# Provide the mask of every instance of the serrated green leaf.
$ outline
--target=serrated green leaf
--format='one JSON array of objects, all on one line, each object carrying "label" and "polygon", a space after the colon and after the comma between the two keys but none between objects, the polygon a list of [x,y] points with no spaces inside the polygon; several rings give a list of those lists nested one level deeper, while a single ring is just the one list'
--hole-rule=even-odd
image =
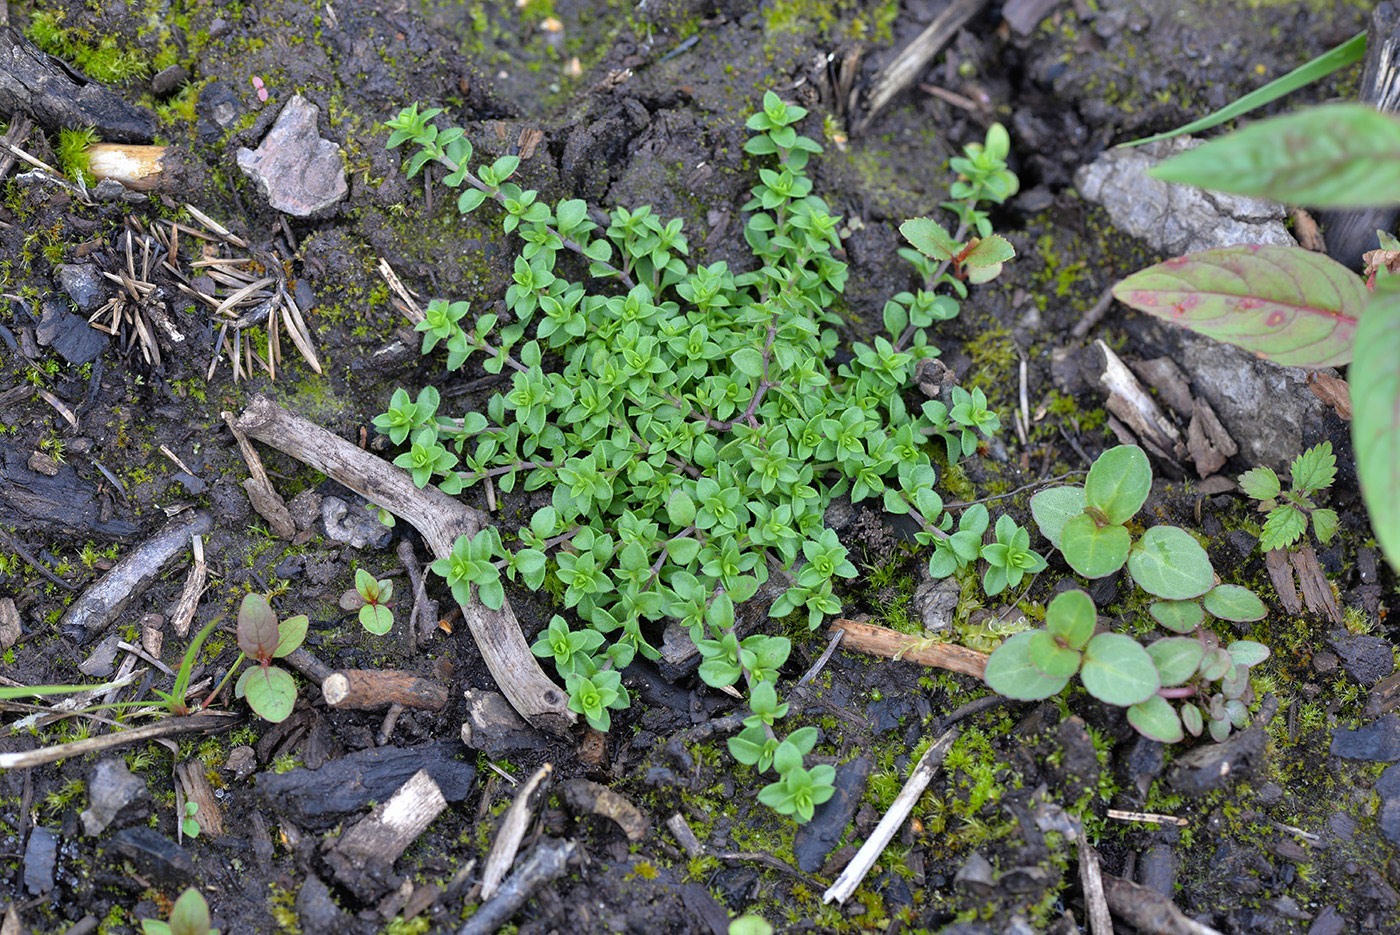
[{"label": "serrated green leaf", "polygon": [[938,260],[950,260],[960,249],[960,245],[953,241],[949,233],[943,226],[928,218],[914,218],[906,221],[900,225],[900,232],[920,253]]},{"label": "serrated green leaf", "polygon": [[1172,526],[1161,525],[1148,528],[1127,559],[1128,570],[1139,586],[1155,596],[1169,600],[1186,600],[1204,595],[1214,584],[1214,573],[1207,554],[1197,541],[1185,530]]},{"label": "serrated green leaf", "polygon": [[1286,548],[1294,543],[1307,529],[1307,516],[1290,504],[1282,504],[1270,511],[1261,530],[1260,547],[1263,551]]},{"label": "serrated green leaf", "polygon": [[1325,545],[1329,543],[1339,528],[1339,517],[1335,510],[1323,508],[1312,511],[1312,518],[1314,535],[1321,544]]},{"label": "serrated green leaf", "polygon": [[1238,478],[1238,482],[1243,492],[1248,496],[1257,500],[1268,500],[1279,496],[1281,492],[1281,487],[1278,475],[1269,467],[1259,467],[1250,470]]},{"label": "serrated green leaf", "polygon": [[750,377],[761,377],[763,370],[763,361],[761,353],[753,348],[741,348],[732,355],[731,360],[736,368],[741,372]]},{"label": "serrated green leaf", "polygon": [[1317,207],[1371,207],[1400,204],[1400,122],[1370,106],[1357,103],[1338,103],[1307,108],[1301,111],[1252,123],[1234,132],[1172,157],[1149,172],[1154,178],[1210,189]]},{"label": "serrated green leaf", "polygon": [[1114,297],[1131,307],[1215,339],[1234,344],[1286,366],[1314,367],[1340,365],[1351,360],[1353,339],[1367,301],[1367,291],[1360,277],[1324,254],[1289,246],[1253,245],[1205,251],[1170,260],[1135,273],[1113,286]]},{"label": "serrated green leaf", "polygon": [[1313,493],[1326,488],[1332,484],[1336,476],[1336,460],[1330,440],[1308,449],[1295,458],[1291,466],[1292,484],[1295,491],[1302,493]]}]

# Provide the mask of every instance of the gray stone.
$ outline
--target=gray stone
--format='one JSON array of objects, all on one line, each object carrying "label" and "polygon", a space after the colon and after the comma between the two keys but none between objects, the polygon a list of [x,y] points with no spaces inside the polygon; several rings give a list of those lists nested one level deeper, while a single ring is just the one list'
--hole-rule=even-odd
[{"label": "gray stone", "polygon": [[1332,733],[1331,754],[1342,758],[1386,762],[1400,761],[1400,716],[1391,713],[1361,728],[1354,730],[1335,728]]},{"label": "gray stone", "polygon": [[1340,935],[1346,928],[1346,922],[1334,906],[1326,906],[1314,919],[1308,930],[1308,935]]},{"label": "gray stone", "polygon": [[180,483],[187,493],[197,496],[204,494],[208,488],[208,482],[182,471],[173,475],[173,479]]},{"label": "gray stone", "polygon": [[387,545],[393,534],[391,529],[379,522],[377,517],[360,504],[351,505],[339,497],[327,496],[321,501],[321,516],[329,539],[347,544],[356,549],[374,548],[379,549]]},{"label": "gray stone", "polygon": [[56,833],[45,828],[36,827],[31,830],[23,859],[23,878],[25,887],[28,893],[35,896],[49,892],[54,886],[54,875],[59,839]]},{"label": "gray stone", "polygon": [[996,886],[996,873],[990,862],[979,851],[974,851],[955,875],[953,882],[975,893],[987,894]]},{"label": "gray stone", "polygon": [[86,834],[91,837],[96,836],[118,821],[124,826],[143,820],[150,813],[151,797],[145,781],[130,772],[121,758],[111,757],[98,761],[87,777],[88,808],[79,815]]},{"label": "gray stone", "polygon": [[109,293],[106,280],[94,264],[60,264],[54,272],[59,285],[79,309],[84,312],[92,312],[102,305]]},{"label": "gray stone", "polygon": [[308,875],[297,894],[295,905],[305,935],[338,935],[349,930],[349,919],[335,903],[326,884],[314,875]]},{"label": "gray stone", "polygon": [[182,65],[174,64],[163,69],[152,78],[150,87],[153,94],[159,97],[167,97],[179,91],[182,86],[190,80],[190,74]]},{"label": "gray stone", "polygon": [[951,629],[959,604],[961,591],[960,585],[954,576],[935,580],[929,575],[926,563],[920,563],[919,582],[913,596],[913,607],[926,632],[934,633]]},{"label": "gray stone", "polygon": [[256,184],[260,192],[274,209],[296,217],[322,216],[346,197],[348,191],[341,149],[337,144],[319,137],[317,127],[318,107],[296,94],[288,102],[256,151],[241,147],[237,154],[238,165]]},{"label": "gray stone", "polygon": [[1141,855],[1138,865],[1138,883],[1169,898],[1174,895],[1179,862],[1173,850],[1165,844],[1154,844]]},{"label": "gray stone", "polygon": [[241,745],[232,749],[223,767],[233,773],[234,778],[240,781],[245,779],[257,769],[256,753],[251,746]]},{"label": "gray stone", "polygon": [[138,872],[153,879],[156,883],[171,886],[185,885],[193,881],[195,869],[192,857],[186,850],[151,828],[140,826],[125,829],[115,834],[111,840],[111,849],[121,856],[131,861]]},{"label": "gray stone", "polygon": [[806,823],[798,826],[793,843],[793,849],[798,867],[805,872],[814,873],[821,869],[827,857],[839,842],[851,820],[863,794],[872,766],[869,757],[859,756],[838,767],[834,780],[835,792],[830,800],[816,807],[812,819]]},{"label": "gray stone", "polygon": [[121,634],[113,634],[104,639],[78,667],[83,674],[96,678],[106,678],[111,675],[115,667],[115,660],[119,650],[118,644],[121,640]]},{"label": "gray stone", "polygon": [[1185,136],[1139,147],[1111,149],[1076,173],[1075,180],[1081,194],[1088,200],[1103,205],[1116,227],[1142,240],[1163,254],[1176,255],[1224,246],[1247,243],[1260,244],[1295,245],[1295,241],[1285,227],[1285,211],[1281,204],[1268,200],[1209,191],[1154,179],[1146,173],[1157,163],[1180,152],[1195,148],[1201,141]]},{"label": "gray stone", "polygon": [[22,623],[20,614],[12,598],[5,597],[0,599],[0,651],[10,649],[22,636]]},{"label": "gray stone", "polygon": [[1329,644],[1335,649],[1347,674],[1363,686],[1371,686],[1390,675],[1394,669],[1393,648],[1388,640],[1375,636],[1343,634],[1329,640]]},{"label": "gray stone", "polygon": [[288,510],[298,531],[304,531],[312,527],[320,516],[322,497],[319,493],[312,489],[305,489],[294,496],[287,504]]},{"label": "gray stone", "polygon": [[1225,741],[1197,748],[1178,758],[1168,776],[1167,783],[1173,790],[1189,797],[1197,797],[1225,787],[1237,779],[1249,776],[1265,758],[1268,736],[1261,727],[1250,727],[1233,735]]},{"label": "gray stone", "polygon": [[85,319],[70,312],[64,307],[67,303],[57,296],[44,301],[42,317],[36,329],[36,338],[41,346],[50,346],[66,361],[76,366],[91,362],[101,355],[108,345],[108,340],[105,334],[91,327]]}]

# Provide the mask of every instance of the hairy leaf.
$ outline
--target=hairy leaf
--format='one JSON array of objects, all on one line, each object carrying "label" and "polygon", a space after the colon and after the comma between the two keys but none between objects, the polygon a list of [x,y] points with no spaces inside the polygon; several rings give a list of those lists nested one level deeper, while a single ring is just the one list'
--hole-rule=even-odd
[{"label": "hairy leaf", "polygon": [[1352,358],[1352,339],[1366,304],[1366,288],[1360,276],[1323,254],[1289,246],[1251,245],[1205,251],[1169,260],[1135,273],[1113,286],[1113,296],[1131,307],[1221,341],[1232,343],[1286,366],[1318,367],[1344,364]]}]

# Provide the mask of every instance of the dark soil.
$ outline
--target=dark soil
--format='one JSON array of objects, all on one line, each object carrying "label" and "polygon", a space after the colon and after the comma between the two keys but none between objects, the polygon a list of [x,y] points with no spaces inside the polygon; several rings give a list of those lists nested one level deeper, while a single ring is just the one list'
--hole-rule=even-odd
[{"label": "dark soil", "polygon": [[[10,3],[10,22],[23,30],[37,12],[61,12],[72,43],[128,50],[145,63],[172,53],[191,68],[196,105],[162,109],[159,138],[185,153],[187,186],[137,202],[83,202],[58,189],[5,177],[0,211],[0,486],[0,594],[17,602],[23,634],[0,663],[4,684],[90,683],[76,666],[110,633],[139,644],[143,614],[168,614],[186,579],[182,557],[103,633],[84,640],[57,625],[73,598],[183,506],[210,510],[209,583],[193,625],[231,618],[245,592],[273,593],[278,612],[311,617],[310,650],[333,667],[409,669],[453,686],[445,711],[402,713],[384,745],[381,714],[331,711],[305,682],[293,718],[274,727],[247,713],[230,730],[117,750],[154,800],[130,829],[83,835],[94,756],[0,774],[0,892],[27,931],[57,933],[90,915],[104,934],[133,932],[196,882],[225,933],[454,931],[479,903],[473,886],[513,791],[490,764],[520,780],[548,761],[559,783],[582,778],[611,786],[647,816],[641,840],[551,794],[535,833],[578,840],[583,859],[517,915],[518,932],[724,932],[727,917],[749,910],[792,932],[1080,932],[1087,925],[1074,842],[1045,823],[1055,805],[1082,819],[1106,869],[1166,893],[1187,913],[1225,933],[1400,932],[1400,832],[1380,739],[1349,759],[1327,753],[1333,733],[1365,725],[1366,690],[1393,667],[1385,621],[1393,579],[1375,554],[1349,471],[1334,494],[1345,534],[1319,557],[1346,609],[1345,625],[1280,610],[1254,539],[1261,519],[1239,495],[1200,495],[1190,483],[1159,481],[1149,510],[1210,537],[1216,569],[1262,594],[1276,613],[1252,630],[1275,654],[1259,676],[1279,713],[1243,736],[1256,753],[1203,789],[1172,777],[1189,744],[1163,750],[1082,693],[1042,705],[1004,704],[968,719],[957,749],[852,901],[824,906],[820,895],[881,816],[944,715],[988,690],[973,678],[837,651],[798,720],[821,728],[818,760],[840,765],[851,799],[822,847],[755,800],[763,780],[729,758],[722,737],[688,733],[734,705],[690,676],[675,682],[642,665],[627,673],[637,703],[615,718],[598,757],[595,737],[530,735],[492,756],[460,744],[464,690],[495,688],[464,626],[413,647],[404,599],[392,634],[374,638],[336,604],[361,566],[410,590],[394,550],[406,528],[380,549],[332,542],[317,522],[291,540],[274,538],[240,486],[248,470],[221,418],[259,392],[375,452],[391,448],[369,425],[396,387],[437,382],[454,411],[495,388],[475,362],[443,383],[437,358],[423,358],[375,268],[382,257],[415,292],[491,306],[507,286],[514,247],[485,220],[460,218],[439,184],[428,209],[421,181],[405,179],[383,123],[411,100],[444,107],[485,158],[523,150],[521,181],[549,200],[572,196],[684,218],[695,260],[747,268],[741,211],[755,170],[743,152],[745,117],[769,88],[812,109],[801,129],[827,148],[813,163],[814,188],[846,219],[849,336],[874,334],[887,296],[914,284],[896,227],[906,218],[937,212],[951,179],[946,159],[996,119],[1008,126],[1023,191],[993,217],[1019,254],[1002,279],[973,296],[935,338],[964,385],[983,387],[1003,418],[1002,444],[944,477],[946,500],[996,495],[1074,470],[1115,441],[1095,389],[1057,390],[1051,352],[1082,345],[1068,333],[1109,283],[1158,258],[1118,232],[1072,188],[1074,170],[1114,143],[1172,127],[1224,104],[1364,29],[1364,2],[1105,0],[1061,3],[1027,36],[1010,31],[991,4],[921,79],[983,105],[971,113],[918,88],[903,95],[860,136],[847,133],[840,64],[849,60],[858,89],[941,9],[937,0],[773,0],[757,5],[731,0],[332,3],[81,2]],[[279,374],[234,381],[226,358],[208,379],[216,331],[164,271],[152,273],[180,343],[162,333],[157,367],[125,331],[82,367],[33,341],[39,316],[66,298],[54,279],[58,263],[126,264],[116,245],[123,226],[179,217],[187,201],[243,237],[300,297],[324,374],[313,374],[289,344]],[[400,878],[371,901],[334,881],[321,846],[388,793],[314,820],[267,786],[365,749],[428,745],[471,782],[393,867]],[[257,146],[293,92],[320,106],[320,134],[344,148],[351,192],[329,218],[280,218],[236,166],[237,149]],[[835,525],[864,572],[844,593],[845,614],[905,628],[922,557],[876,512],[849,513]],[[174,766],[192,761],[213,788],[224,829],[177,845]],[[284,454],[261,449],[274,484],[287,500],[305,491],[363,501]],[[0,751],[22,751],[106,731],[105,723],[70,717],[0,737]],[[1152,356],[1120,306],[1094,331],[1128,359]],[[239,652],[227,626],[207,643],[196,680],[221,678]],[[1021,357],[1028,359],[1032,429],[1024,446],[1009,429]],[[510,596],[530,640],[554,611],[547,597],[513,589]],[[1110,580],[1096,596],[1101,613],[1137,619],[1142,601]],[[1021,600],[1043,604],[1069,575],[1058,559]],[[786,675],[797,678],[825,648],[819,634],[798,642]],[[1287,103],[1349,94],[1357,76],[1350,70]],[[114,88],[132,103],[151,105],[150,69]],[[665,823],[681,814],[704,850],[688,856]],[[965,640],[987,649],[995,634],[966,606]],[[1108,808],[1173,815],[1184,825],[1108,819]],[[52,163],[58,133],[38,129],[23,148]],[[178,666],[185,641],[165,631],[162,661]],[[152,859],[131,841],[142,828],[164,841]],[[36,451],[60,463],[53,479],[30,469]],[[136,684],[145,701],[171,681],[158,673]],[[1028,523],[1025,493],[1002,504]],[[73,424],[32,387],[73,412]],[[441,580],[429,592],[451,607]]]}]

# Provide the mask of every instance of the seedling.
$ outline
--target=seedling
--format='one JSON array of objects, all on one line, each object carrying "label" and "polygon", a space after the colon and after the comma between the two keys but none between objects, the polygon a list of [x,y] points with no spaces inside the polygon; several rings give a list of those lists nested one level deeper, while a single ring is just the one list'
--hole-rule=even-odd
[{"label": "seedling", "polygon": [[210,928],[210,915],[207,903],[201,894],[192,887],[186,889],[175,902],[168,922],[154,919],[145,919],[141,921],[143,935],[220,935],[219,930]]},{"label": "seedling", "polygon": [[393,582],[385,579],[377,580],[365,569],[356,569],[355,588],[344,592],[338,602],[344,610],[358,610],[359,620],[364,628],[372,634],[382,635],[390,631],[393,624],[393,614],[388,604],[393,592]]},{"label": "seedling", "polygon": [[185,715],[190,713],[186,695],[191,678],[196,657],[200,648],[219,621],[214,619],[199,631],[186,649],[176,675],[175,682],[171,692],[167,693],[153,689],[154,693],[161,698],[163,703],[172,714]]},{"label": "seedling", "polygon": [[[799,730],[783,739],[773,728],[787,711],[775,689],[792,646],[786,637],[736,634],[735,610],[781,567],[794,581],[769,607],[771,616],[803,615],[812,629],[842,608],[835,587],[858,572],[823,517],[831,498],[844,494],[914,518],[924,544],[951,538],[925,440],[937,434],[954,462],[1000,427],[982,392],[954,389],[948,406],[907,410],[902,394],[919,359],[935,355],[925,328],[955,316],[969,285],[993,280],[1015,251],[993,232],[984,207],[1008,198],[1019,184],[1006,166],[1010,138],[998,124],[955,161],[951,208],[960,223],[954,233],[928,218],[903,225],[921,288],[896,295],[884,309],[889,335],[853,345],[851,360],[838,362],[835,305],[848,275],[838,255],[840,220],[813,191],[806,164],[822,147],[797,132],[807,112],[769,92],[750,121],[746,152],[765,163],[744,209],[753,270],[691,264],[681,221],[658,218],[648,207],[614,209],[600,221],[576,198],[550,205],[513,181],[520,160],[511,154],[472,167],[473,149],[460,128],[437,128],[438,109],[407,108],[390,123],[389,147],[413,144],[404,168],[411,177],[432,162],[465,215],[490,202],[522,244],[504,300],[509,314],[473,314],[465,301],[433,301],[418,326],[424,354],[443,348],[449,371],[476,357],[488,373],[509,373],[510,387],[459,420],[438,415],[439,393],[396,391],[376,426],[407,447],[395,463],[451,494],[489,479],[499,490],[549,490],[549,503],[533,511],[508,550],[494,527],[457,540],[450,554],[432,563],[459,601],[502,607],[506,577],[538,590],[548,576],[577,625],[556,617],[532,648],[554,661],[575,710],[601,730],[629,700],[617,674],[637,655],[658,658],[648,636],[668,620],[685,626],[701,655],[700,676],[709,686],[747,686],[751,713],[734,755],[780,776],[759,794],[773,808],[804,821],[830,793],[831,769],[801,765],[817,737]],[[981,529],[961,528],[946,575],[985,557],[984,586],[993,595],[1044,566],[1024,530],[1003,518],[992,543],[979,542],[991,519],[981,510]],[[578,255],[589,275],[571,282],[572,265],[556,262],[565,251]]]},{"label": "seedling", "polygon": [[284,657],[299,647],[305,638],[309,621],[305,615],[293,616],[280,623],[266,598],[259,594],[249,594],[244,597],[238,614],[237,637],[241,653],[230,672],[247,659],[257,664],[245,669],[235,686],[235,697],[246,698],[253,711],[270,722],[280,722],[290,715],[296,700],[296,684],[291,674],[279,667],[271,664],[273,659]]},{"label": "seedling", "polygon": [[1240,487],[1251,498],[1261,501],[1258,508],[1267,515],[1260,537],[1259,546],[1264,551],[1289,548],[1305,533],[1311,520],[1314,535],[1321,544],[1327,544],[1336,533],[1339,523],[1338,514],[1332,509],[1317,507],[1314,497],[1332,484],[1336,475],[1336,459],[1330,442],[1324,442],[1307,450],[1294,459],[1291,468],[1291,490],[1284,491],[1276,473],[1266,466],[1251,469],[1239,478]]},{"label": "seedling", "polygon": [[181,821],[181,829],[185,837],[195,838],[199,835],[201,828],[196,816],[199,809],[198,802],[187,800],[184,807],[185,813]]}]

